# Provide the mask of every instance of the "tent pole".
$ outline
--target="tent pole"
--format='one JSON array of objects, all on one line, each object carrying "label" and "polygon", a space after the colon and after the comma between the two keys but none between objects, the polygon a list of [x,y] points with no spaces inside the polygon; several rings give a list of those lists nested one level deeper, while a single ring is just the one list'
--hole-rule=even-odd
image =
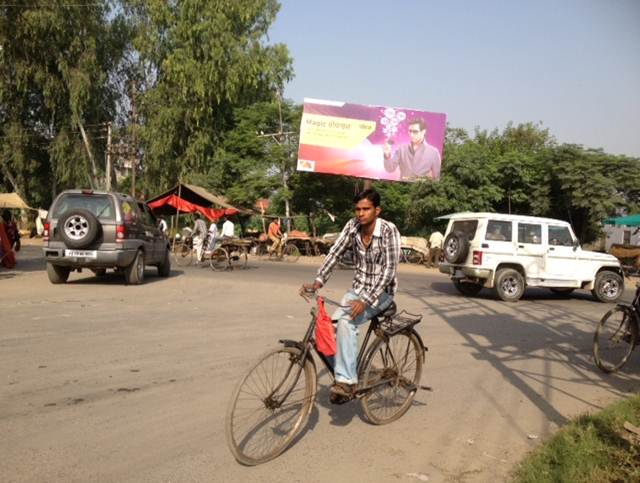
[{"label": "tent pole", "polygon": [[[178,232],[178,225],[179,209],[180,208],[176,207],[176,214],[174,217],[175,221],[175,225],[176,233]],[[178,198],[181,198],[181,181],[179,178],[178,183]]]}]

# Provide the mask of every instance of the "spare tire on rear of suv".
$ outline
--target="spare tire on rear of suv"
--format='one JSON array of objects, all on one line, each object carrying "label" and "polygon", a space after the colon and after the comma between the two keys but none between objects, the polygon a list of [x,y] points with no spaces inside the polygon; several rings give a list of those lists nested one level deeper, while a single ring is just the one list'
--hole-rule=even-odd
[{"label": "spare tire on rear of suv", "polygon": [[459,232],[452,232],[444,239],[443,249],[444,257],[447,262],[452,264],[464,262],[467,256],[469,248],[469,242],[466,234]]},{"label": "spare tire on rear of suv", "polygon": [[62,215],[59,220],[58,228],[66,245],[71,248],[83,248],[88,246],[93,243],[97,236],[101,225],[93,213],[85,209],[73,209]]}]

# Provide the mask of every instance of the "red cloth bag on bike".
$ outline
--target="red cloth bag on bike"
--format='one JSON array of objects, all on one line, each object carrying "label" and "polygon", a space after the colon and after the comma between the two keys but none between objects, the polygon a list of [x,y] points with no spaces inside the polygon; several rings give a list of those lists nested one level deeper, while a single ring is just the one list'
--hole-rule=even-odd
[{"label": "red cloth bag on bike", "polygon": [[336,339],[333,324],[331,319],[326,312],[324,305],[324,299],[321,297],[317,297],[317,308],[315,334],[316,347],[319,352],[326,356],[332,356],[336,354]]}]

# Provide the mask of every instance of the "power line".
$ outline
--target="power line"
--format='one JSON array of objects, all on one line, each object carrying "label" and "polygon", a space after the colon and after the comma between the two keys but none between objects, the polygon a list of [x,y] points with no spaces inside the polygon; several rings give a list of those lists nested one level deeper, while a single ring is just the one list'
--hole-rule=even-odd
[{"label": "power line", "polygon": [[68,8],[75,8],[96,7],[100,7],[104,4],[94,3],[91,4],[68,4],[46,5],[35,5],[13,4],[0,4],[0,8],[12,8],[35,9],[45,9]]}]

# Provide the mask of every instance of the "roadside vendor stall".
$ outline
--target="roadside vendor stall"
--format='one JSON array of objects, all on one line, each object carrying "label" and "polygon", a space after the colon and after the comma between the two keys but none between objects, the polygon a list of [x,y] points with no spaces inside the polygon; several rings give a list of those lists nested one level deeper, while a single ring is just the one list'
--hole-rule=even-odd
[{"label": "roadside vendor stall", "polygon": [[169,190],[154,197],[147,202],[156,215],[173,216],[186,213],[193,213],[198,212],[212,221],[217,220],[226,215],[231,216],[248,211],[233,206],[223,197],[211,193],[202,187],[185,183],[180,183]]},{"label": "roadside vendor stall", "polygon": [[626,216],[611,218],[604,220],[606,239],[605,247],[607,251],[619,259],[626,267],[629,273],[640,273],[640,214],[633,214]]}]

